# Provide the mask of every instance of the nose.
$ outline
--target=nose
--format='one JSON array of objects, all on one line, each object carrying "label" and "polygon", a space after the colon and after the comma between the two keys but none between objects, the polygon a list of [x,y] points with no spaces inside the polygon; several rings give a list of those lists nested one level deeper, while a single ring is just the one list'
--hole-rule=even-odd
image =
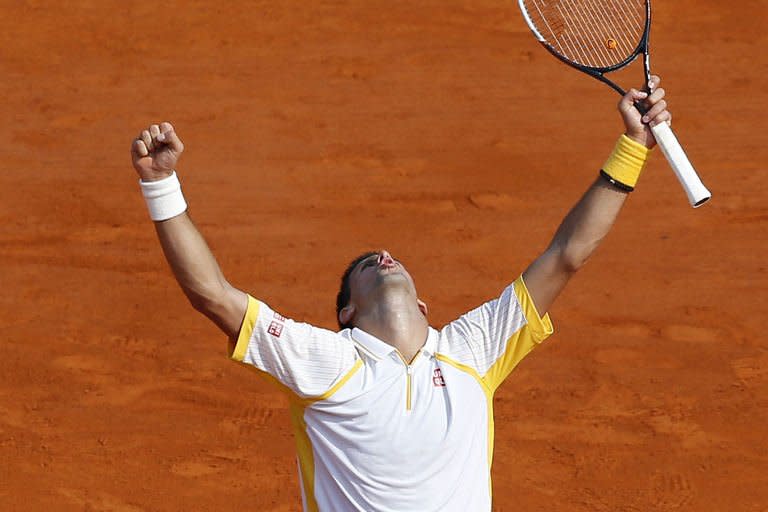
[{"label": "nose", "polygon": [[395,262],[390,253],[386,250],[382,250],[379,254],[378,259],[378,265],[381,266],[390,267],[395,265]]}]

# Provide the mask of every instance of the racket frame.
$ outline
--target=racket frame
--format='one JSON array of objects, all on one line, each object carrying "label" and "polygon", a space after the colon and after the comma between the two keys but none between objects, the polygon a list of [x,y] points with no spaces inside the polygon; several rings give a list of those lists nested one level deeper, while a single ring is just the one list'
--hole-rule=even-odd
[{"label": "racket frame", "polygon": [[561,55],[541,34],[535,26],[524,4],[524,0],[518,0],[520,9],[529,27],[539,41],[548,51],[562,62],[599,80],[613,89],[622,96],[626,94],[625,90],[605,76],[605,74],[624,68],[634,61],[638,56],[643,55],[643,63],[646,80],[645,90],[647,91],[650,78],[650,58],[649,53],[651,18],[650,0],[644,2],[646,14],[645,25],[642,36],[635,49],[630,55],[620,62],[611,66],[601,67],[589,66],[577,63]]},{"label": "racket frame", "polygon": [[[650,41],[651,9],[650,0],[645,0],[646,20],[643,34],[634,51],[626,58],[620,62],[611,66],[600,67],[588,66],[575,62],[561,55],[541,34],[537,29],[530,16],[523,0],[518,0],[519,7],[530,29],[541,44],[560,61],[604,83],[624,97],[626,91],[604,75],[626,67],[642,54],[645,79],[644,91],[649,92],[650,72]],[[708,201],[711,197],[710,191],[705,187],[678,141],[666,122],[650,127],[657,142],[685,191],[691,206],[696,208]],[[643,114],[647,109],[641,104],[635,103],[635,107]]]}]

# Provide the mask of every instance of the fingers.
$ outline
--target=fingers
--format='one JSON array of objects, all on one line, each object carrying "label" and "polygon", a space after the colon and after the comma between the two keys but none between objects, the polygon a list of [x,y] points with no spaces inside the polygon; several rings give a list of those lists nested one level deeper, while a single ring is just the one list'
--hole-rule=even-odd
[{"label": "fingers", "polygon": [[651,75],[650,79],[647,85],[650,92],[651,91],[652,92],[656,90],[659,85],[661,81],[660,77],[656,75]]},{"label": "fingers", "polygon": [[136,156],[140,158],[145,157],[149,155],[149,151],[145,144],[143,140],[139,139],[135,139],[132,145],[132,151]]},{"label": "fingers", "polygon": [[161,141],[158,141],[158,137],[160,134],[160,129],[158,125],[154,124],[149,127],[149,133],[153,142],[153,145],[157,145],[155,141],[159,142]]},{"label": "fingers", "polygon": [[666,122],[667,124],[671,125],[672,121],[672,115],[669,111],[665,110],[654,117],[649,123],[650,126],[655,126],[662,123]]},{"label": "fingers", "polygon": [[649,148],[655,146],[655,140],[650,130],[651,127],[664,122],[670,122],[671,118],[665,98],[665,90],[660,87],[661,79],[654,74],[644,86],[646,90],[631,89],[622,97],[618,105],[618,109],[624,121],[627,136]]},{"label": "fingers", "polygon": [[184,148],[184,145],[176,133],[171,123],[167,122],[163,122],[160,126],[160,133],[157,140],[168,145],[172,148],[171,149],[177,152],[182,152]]},{"label": "fingers", "polygon": [[164,123],[150,125],[148,129],[143,130],[135,140],[132,145],[132,151],[140,157],[145,157],[165,146],[169,146],[172,151],[179,152],[183,151],[183,144],[169,121]]},{"label": "fingers", "polygon": [[662,112],[666,111],[667,106],[667,102],[662,99],[657,102],[644,114],[642,118],[642,122],[648,124],[652,124],[656,119]]},{"label": "fingers", "polygon": [[144,144],[149,153],[153,151],[154,147],[151,136],[149,130],[144,130],[140,133],[139,138]]},{"label": "fingers", "polygon": [[632,109],[636,111],[635,104],[647,99],[649,96],[647,92],[642,91],[632,88],[623,96],[618,105],[619,111],[623,114],[627,114],[632,113]]},{"label": "fingers", "polygon": [[660,77],[653,75],[648,85],[651,92],[644,104],[647,109],[642,118],[642,122],[651,126],[664,122],[671,122],[671,115],[667,110],[668,105],[665,99],[666,91],[659,86],[661,81]]}]

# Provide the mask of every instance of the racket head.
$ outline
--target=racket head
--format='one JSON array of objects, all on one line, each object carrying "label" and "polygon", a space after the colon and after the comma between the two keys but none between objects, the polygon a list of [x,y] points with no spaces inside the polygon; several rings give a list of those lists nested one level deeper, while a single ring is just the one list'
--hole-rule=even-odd
[{"label": "racket head", "polygon": [[626,66],[641,54],[648,55],[648,41],[651,21],[650,0],[517,0],[524,19],[535,36],[543,46],[560,60],[578,69],[598,77]]}]

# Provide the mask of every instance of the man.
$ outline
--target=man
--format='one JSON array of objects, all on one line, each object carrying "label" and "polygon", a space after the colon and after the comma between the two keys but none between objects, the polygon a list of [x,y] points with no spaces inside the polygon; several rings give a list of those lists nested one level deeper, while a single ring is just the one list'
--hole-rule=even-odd
[{"label": "man", "polygon": [[[474,512],[491,510],[491,465],[493,449],[493,393],[519,361],[553,332],[547,312],[572,275],[582,266],[611,228],[655,143],[648,125],[672,121],[657,76],[649,83],[650,94],[631,89],[617,105],[626,129],[598,177],[562,222],[548,248],[498,297],[437,330],[427,324],[427,306],[419,298],[408,270],[385,250],[368,253],[353,261],[344,275],[337,300],[337,318],[342,331],[334,332],[289,320],[228,283],[190,217],[174,170],[184,146],[169,122],[150,126],[132,143],[132,159],[165,255],[178,281],[193,306],[217,324],[231,340],[231,357],[263,372],[287,392],[296,436],[303,503],[307,511],[451,511]],[[643,101],[649,109],[642,117],[632,104]]]}]

